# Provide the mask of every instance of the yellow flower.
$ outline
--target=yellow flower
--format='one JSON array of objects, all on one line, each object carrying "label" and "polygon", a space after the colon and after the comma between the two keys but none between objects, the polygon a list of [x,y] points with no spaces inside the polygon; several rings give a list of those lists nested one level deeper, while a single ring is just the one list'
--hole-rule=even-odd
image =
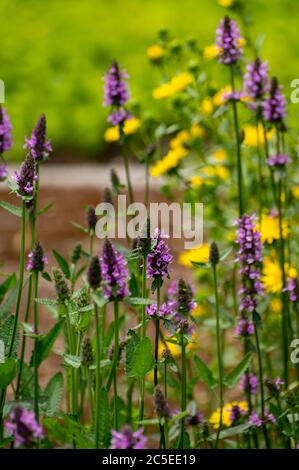
[{"label": "yellow flower", "polygon": [[189,181],[190,185],[194,188],[197,188],[201,186],[204,180],[203,179],[203,178],[197,175],[198,176],[193,176]]},{"label": "yellow flower", "polygon": [[[191,342],[189,342],[186,348],[187,351],[193,351],[198,349],[199,347],[198,339],[198,335],[197,332],[193,332],[192,335]],[[194,312],[193,310],[192,314],[193,316],[193,312]]]},{"label": "yellow flower", "polygon": [[175,149],[180,147],[190,139],[190,134],[187,130],[183,130],[179,132],[178,133],[175,137],[171,139],[169,144],[170,146],[170,148]]},{"label": "yellow flower", "polygon": [[219,52],[220,48],[213,43],[205,47],[204,50],[203,55],[206,60],[212,60],[217,57],[217,56]]},{"label": "yellow flower", "polygon": [[239,48],[243,48],[246,44],[246,39],[242,37],[241,37],[237,39],[237,45]]},{"label": "yellow flower", "polygon": [[[146,375],[148,376],[146,376],[149,381],[153,383],[154,381],[154,369],[153,369]],[[161,379],[161,374],[158,370],[158,379]]]},{"label": "yellow flower", "polygon": [[201,110],[204,114],[208,115],[212,113],[213,109],[213,102],[211,98],[209,97],[205,97],[201,104]]},{"label": "yellow flower", "polygon": [[164,55],[164,50],[160,45],[156,44],[151,46],[147,48],[147,57],[154,62],[157,61],[159,61]]},{"label": "yellow flower", "polygon": [[[141,125],[141,121],[138,119],[133,117],[125,121],[124,128],[124,132],[127,136],[134,133],[139,129]],[[115,127],[110,127],[105,130],[104,137],[105,141],[109,143],[113,142],[118,141],[120,137],[119,132],[119,127],[117,126],[113,126]]]},{"label": "yellow flower", "polygon": [[234,4],[234,0],[218,0],[218,4],[221,6],[225,7],[229,7],[233,5]]},{"label": "yellow flower", "polygon": [[214,159],[219,162],[225,161],[227,158],[227,152],[223,149],[216,149],[212,154],[213,159]]},{"label": "yellow flower", "polygon": [[223,180],[227,180],[229,176],[229,172],[227,168],[226,167],[222,165],[215,166],[209,165],[211,166],[206,166],[206,167],[202,169],[202,172],[205,176],[210,177],[215,177]]},{"label": "yellow flower", "polygon": [[193,124],[190,129],[190,133],[191,137],[195,138],[198,137],[203,137],[205,135],[205,131],[201,126],[197,124]]},{"label": "yellow flower", "polygon": [[[232,402],[224,405],[223,410],[222,421],[224,426],[229,427],[231,426],[233,422],[231,419],[231,411],[234,406],[238,405],[242,411],[243,409],[243,412],[248,413],[248,403],[244,401],[234,401]],[[217,430],[219,428],[220,414],[220,408],[219,408],[213,412],[209,419],[210,424],[214,427],[213,428]]]},{"label": "yellow flower", "polygon": [[[282,275],[279,263],[275,261],[268,257],[264,259],[263,271],[262,276],[262,281],[266,291],[270,293],[276,293],[281,291],[282,287]],[[286,262],[285,266],[285,270],[288,277],[296,277],[297,273],[296,269],[294,267],[290,266]]]},{"label": "yellow flower", "polygon": [[197,304],[197,305],[192,311],[192,316],[196,318],[199,317],[204,316],[207,312],[207,310],[205,306],[201,304]]},{"label": "yellow flower", "polygon": [[270,309],[270,313],[272,313],[272,312],[276,314],[280,313],[282,310],[282,304],[281,299],[277,298],[273,298],[270,303],[269,308]]},{"label": "yellow flower", "polygon": [[295,186],[297,187],[292,188],[292,193],[295,199],[299,199],[299,186]]},{"label": "yellow flower", "polygon": [[[180,357],[181,353],[181,349],[179,345],[169,342],[167,342],[167,347],[170,351],[174,359]],[[160,356],[162,352],[166,347],[163,342],[159,342],[158,351]]]},{"label": "yellow flower", "polygon": [[191,267],[193,266],[191,262],[192,261],[200,262],[204,263],[208,262],[209,258],[210,247],[209,244],[205,243],[196,248],[193,248],[188,250],[181,253],[179,257],[179,263],[184,266],[187,267]]},{"label": "yellow flower", "polygon": [[225,101],[225,95],[231,93],[232,89],[233,88],[229,85],[227,85],[216,93],[213,97],[213,104],[216,106],[221,106]]},{"label": "yellow flower", "polygon": [[193,82],[193,76],[187,72],[183,72],[178,75],[174,76],[170,81],[163,84],[153,90],[153,95],[154,99],[161,99],[170,97],[182,91]]},{"label": "yellow flower", "polygon": [[[259,143],[260,145],[264,144],[264,136],[263,127],[260,123],[258,126],[258,132],[255,126],[248,125],[243,128],[244,134],[244,144],[251,147],[257,147]],[[274,130],[270,130],[272,131],[267,132],[267,139],[270,140],[273,136]]]},{"label": "yellow flower", "polygon": [[150,171],[150,175],[155,178],[158,177],[176,167],[183,158],[188,155],[188,151],[184,147],[180,146],[170,150],[162,159],[158,161],[151,167]]},{"label": "yellow flower", "polygon": [[[275,240],[280,239],[279,226],[279,220],[277,216],[268,215],[266,214],[262,214],[261,219],[261,224],[258,224],[258,230],[261,234],[261,239],[263,243],[271,243]],[[285,239],[289,232],[289,229],[286,221],[284,220],[282,223],[283,236]]]}]

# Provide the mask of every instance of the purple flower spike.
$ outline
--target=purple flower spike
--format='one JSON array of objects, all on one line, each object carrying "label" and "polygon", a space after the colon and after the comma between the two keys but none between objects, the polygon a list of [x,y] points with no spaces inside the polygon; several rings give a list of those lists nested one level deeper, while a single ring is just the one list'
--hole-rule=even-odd
[{"label": "purple flower spike", "polygon": [[36,242],[36,243],[32,251],[29,253],[28,258],[28,262],[26,267],[28,271],[35,272],[41,272],[44,270],[44,266],[48,263],[48,260],[44,253],[43,247],[42,246],[40,242]]},{"label": "purple flower spike", "polygon": [[156,304],[152,304],[147,307],[146,312],[147,316],[150,318],[158,317],[161,319],[166,318],[172,316],[173,312],[173,303],[171,302],[166,302],[162,304],[161,305],[157,312],[157,306]]},{"label": "purple flower spike", "polygon": [[267,159],[267,162],[270,167],[274,167],[279,168],[281,169],[285,167],[286,164],[291,162],[291,159],[285,154],[279,154],[275,156],[273,156]]},{"label": "purple flower spike", "polygon": [[43,437],[42,427],[36,422],[34,412],[24,409],[18,406],[14,408],[5,424],[5,427],[9,434],[13,436],[15,440],[16,447],[23,446],[29,448],[35,444],[37,439],[39,439]]},{"label": "purple flower spike", "polygon": [[273,77],[271,83],[269,95],[263,102],[263,112],[265,120],[266,120],[272,123],[277,123],[284,119],[286,112],[286,100],[284,96],[281,92],[282,88],[278,83],[277,77]]},{"label": "purple flower spike", "polygon": [[128,86],[127,82],[128,76],[125,71],[120,69],[119,64],[115,61],[114,61],[109,71],[104,73],[104,97],[103,106],[111,106],[113,110],[108,118],[108,122],[115,126],[123,124],[130,116],[124,107],[129,98]]},{"label": "purple flower spike", "polygon": [[259,382],[257,377],[252,373],[245,373],[241,376],[240,383],[240,389],[252,395],[256,395]]},{"label": "purple flower spike", "polygon": [[230,420],[234,423],[239,420],[242,416],[243,415],[247,414],[247,411],[242,408],[239,405],[235,404],[237,405],[233,405],[230,411]]},{"label": "purple flower spike", "polygon": [[6,180],[8,176],[8,174],[7,165],[5,161],[1,160],[0,161],[0,182],[2,182]]},{"label": "purple flower spike", "polygon": [[12,140],[11,133],[12,127],[10,121],[10,120],[5,109],[0,106],[0,154],[1,154],[5,151],[11,150],[10,149],[12,145]]},{"label": "purple flower spike", "polygon": [[120,300],[129,295],[129,291],[127,286],[127,282],[129,274],[127,263],[123,254],[118,252],[107,238],[106,238],[104,242],[101,259],[102,275],[104,290],[104,295],[106,299],[110,301],[115,300]]},{"label": "purple flower spike", "polygon": [[35,160],[40,161],[47,158],[52,151],[51,141],[47,140],[46,131],[46,118],[44,114],[42,114],[39,119],[33,131],[30,139],[25,138],[24,148],[27,148],[32,156]]},{"label": "purple flower spike", "polygon": [[240,32],[236,22],[227,16],[221,20],[219,25],[216,31],[216,45],[219,49],[218,57],[219,59],[219,63],[222,63],[226,65],[229,65],[238,61],[242,55],[242,49],[240,46]]},{"label": "purple flower spike", "polygon": [[147,264],[147,277],[151,279],[169,277],[169,273],[168,269],[171,262],[173,258],[171,254],[170,255],[170,250],[165,240],[168,238],[165,234],[163,234],[157,229],[153,238],[153,240],[156,240],[156,244],[152,252],[148,255]]},{"label": "purple flower spike", "polygon": [[252,321],[245,318],[240,317],[237,325],[235,329],[235,334],[239,336],[245,337],[254,333],[254,325]]},{"label": "purple flower spike", "polygon": [[265,94],[269,92],[269,87],[268,64],[266,61],[262,62],[259,57],[253,62],[248,63],[246,69],[246,73],[244,77],[244,88],[246,93],[256,102],[260,102],[263,98]]},{"label": "purple flower spike", "polygon": [[20,172],[15,172],[15,176],[14,178],[16,182],[18,187],[17,192],[20,196],[25,198],[28,200],[32,199],[34,195],[34,183],[37,178],[35,174],[35,163],[33,158],[30,153],[26,157],[21,166]]},{"label": "purple flower spike", "polygon": [[276,420],[275,416],[271,413],[269,413],[265,408],[264,412],[264,416],[265,418],[263,423],[263,420],[258,414],[256,411],[253,411],[249,417],[249,424],[254,427],[261,427],[262,425],[267,423],[276,424],[277,421]]},{"label": "purple flower spike", "polygon": [[292,302],[297,302],[299,298],[299,278],[288,278],[287,283],[287,287],[286,285],[285,291],[287,291],[289,295],[289,300]]},{"label": "purple flower spike", "polygon": [[146,449],[147,438],[143,434],[143,428],[138,429],[135,433],[129,425],[124,425],[119,433],[116,430],[112,430],[112,444],[111,449]]}]

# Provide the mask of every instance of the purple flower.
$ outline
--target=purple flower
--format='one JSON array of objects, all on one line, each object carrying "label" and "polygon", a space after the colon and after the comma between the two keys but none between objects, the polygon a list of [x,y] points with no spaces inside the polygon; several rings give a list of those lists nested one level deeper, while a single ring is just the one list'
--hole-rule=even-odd
[{"label": "purple flower", "polygon": [[286,164],[291,162],[291,159],[285,154],[278,154],[267,159],[267,162],[270,167],[272,167],[283,168]]},{"label": "purple flower", "polygon": [[171,316],[173,312],[173,306],[171,302],[164,302],[166,303],[162,303],[157,312],[157,306],[156,304],[152,304],[148,306],[147,305],[146,313],[149,318],[159,317],[160,318],[165,318]]},{"label": "purple flower", "polygon": [[8,175],[7,165],[5,161],[4,160],[0,160],[0,182],[2,182],[6,180]]},{"label": "purple flower", "polygon": [[244,99],[245,95],[243,91],[231,90],[233,91],[225,91],[223,94],[223,100],[226,101],[240,101],[243,97]]},{"label": "purple flower", "polygon": [[242,49],[240,45],[240,32],[236,22],[227,16],[221,20],[219,25],[216,31],[216,45],[219,49],[218,56],[219,62],[224,64],[229,65],[238,61],[242,55]]},{"label": "purple flower", "polygon": [[195,410],[194,412],[191,408],[192,407],[187,407],[188,410],[190,410],[189,414],[186,416],[185,421],[186,426],[197,426],[203,424],[205,420],[204,417],[203,413],[200,411]]},{"label": "purple flower", "polygon": [[181,278],[179,281],[173,281],[170,286],[168,290],[169,299],[168,304],[172,311],[172,319],[174,323],[176,330],[182,332],[186,332],[191,335],[194,331],[194,323],[190,322],[192,310],[196,307],[196,303],[194,299],[194,293],[192,287]]},{"label": "purple flower", "polygon": [[242,415],[247,414],[247,411],[245,410],[237,404],[233,405],[232,406],[230,412],[230,420],[234,423],[239,420],[242,416]]},{"label": "purple flower", "polygon": [[146,448],[147,438],[143,434],[143,428],[138,429],[135,433],[129,425],[124,425],[119,432],[115,430],[112,430],[112,442],[111,449],[142,449]]},{"label": "purple flower", "polygon": [[94,232],[98,220],[95,212],[95,208],[93,206],[89,205],[86,212],[86,219],[88,230]]},{"label": "purple flower", "polygon": [[[256,102],[260,102],[263,98],[266,93],[268,93],[269,89],[268,62],[262,62],[259,57],[253,62],[249,62],[246,68],[246,72],[244,78],[244,88],[246,93]],[[257,103],[253,103],[253,107],[255,107]],[[252,103],[250,106],[252,107]]]},{"label": "purple flower", "polygon": [[269,95],[263,102],[263,112],[265,120],[270,121],[268,122],[276,123],[284,119],[286,112],[286,101],[284,96],[281,92],[282,88],[278,83],[277,77],[273,77],[271,83]]},{"label": "purple flower", "polygon": [[154,393],[154,403],[157,415],[159,419],[162,419],[167,420],[171,418],[171,415],[169,407],[164,395],[162,389],[158,384],[155,388]]},{"label": "purple flower", "polygon": [[51,141],[47,140],[46,131],[46,118],[44,114],[42,114],[39,119],[33,131],[30,140],[26,136],[25,141],[24,148],[28,148],[31,155],[35,160],[40,161],[43,159],[47,158],[52,151]]},{"label": "purple flower", "polygon": [[235,329],[235,334],[239,336],[245,337],[254,333],[254,325],[252,321],[245,318],[240,317],[237,325]]},{"label": "purple flower", "polygon": [[107,120],[114,125],[122,125],[130,115],[125,109],[124,107],[126,103],[129,98],[128,86],[127,82],[128,76],[125,71],[120,69],[119,65],[115,60],[107,73],[106,71],[103,78],[104,82],[104,97],[103,106],[111,106],[113,110]]},{"label": "purple flower", "polygon": [[173,258],[169,252],[171,251],[165,241],[168,237],[157,229],[153,238],[156,242],[155,246],[148,256],[147,261],[147,277],[151,279],[169,277],[169,273],[168,269],[171,262]]},{"label": "purple flower", "polygon": [[15,172],[15,176],[14,178],[16,182],[18,187],[17,192],[20,196],[25,198],[28,200],[32,199],[34,195],[34,182],[36,181],[37,177],[35,173],[35,163],[33,158],[30,153],[26,157],[21,166],[20,172]]},{"label": "purple flower", "polygon": [[287,288],[283,289],[289,293],[289,300],[292,302],[296,302],[299,298],[299,278],[288,278],[286,287]]},{"label": "purple flower", "polygon": [[112,112],[111,113],[108,118],[108,122],[109,122],[114,126],[121,125],[130,117],[131,117],[130,113],[128,113],[124,108],[121,108],[117,109]]},{"label": "purple flower", "polygon": [[102,277],[101,274],[101,270],[100,261],[98,256],[93,256],[90,261],[87,272],[87,280],[90,287],[95,290],[100,287]]},{"label": "purple flower", "polygon": [[284,383],[280,378],[281,377],[277,377],[275,380],[271,380],[269,379],[265,381],[265,383],[269,391],[272,396],[277,397],[279,394],[281,390],[281,385],[285,384]]},{"label": "purple flower", "polygon": [[265,408],[264,413],[264,422],[263,420],[258,414],[256,411],[253,411],[249,417],[249,424],[254,427],[259,427],[263,425],[264,424],[269,423],[276,424],[276,419],[272,413],[269,413]]},{"label": "purple flower", "polygon": [[252,373],[248,373],[244,373],[241,377],[240,382],[240,389],[252,395],[256,395],[259,382],[257,377]]},{"label": "purple flower", "polygon": [[25,447],[32,447],[38,438],[39,439],[43,437],[42,428],[35,419],[35,415],[34,412],[25,409],[18,406],[13,409],[13,410],[10,414],[8,420],[5,424],[6,429],[14,438],[16,447],[24,446]]},{"label": "purple flower", "polygon": [[0,106],[0,153],[1,155],[4,151],[8,151],[11,148],[12,144],[12,140],[11,133],[12,127],[10,121],[10,120],[5,109]]},{"label": "purple flower", "polygon": [[127,285],[127,280],[129,275],[127,263],[123,254],[118,252],[108,239],[106,238],[104,242],[101,259],[102,275],[104,290],[104,295],[107,300],[120,300],[129,295],[129,291]]},{"label": "purple flower", "polygon": [[44,270],[44,266],[48,263],[48,260],[44,253],[43,247],[42,247],[41,243],[37,241],[33,249],[28,255],[28,262],[26,267],[28,271],[35,272],[41,272]]}]

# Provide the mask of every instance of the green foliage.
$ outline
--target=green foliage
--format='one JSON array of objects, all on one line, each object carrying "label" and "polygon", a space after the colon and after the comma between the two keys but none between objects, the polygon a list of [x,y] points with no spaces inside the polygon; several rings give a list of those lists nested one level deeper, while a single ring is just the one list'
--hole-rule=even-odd
[{"label": "green foliage", "polygon": [[0,389],[5,389],[13,380],[16,374],[16,359],[12,357],[8,357],[4,363],[0,363]]},{"label": "green foliage", "polygon": [[131,366],[131,372],[133,376],[143,377],[152,369],[154,365],[154,361],[152,349],[152,345],[151,341],[149,337],[146,337],[138,343],[134,351]]},{"label": "green foliage", "polygon": [[[55,324],[48,334],[43,337],[37,344],[37,362],[38,366],[47,358],[60,332],[62,326],[65,320],[61,320]],[[31,357],[30,364],[31,368],[33,366],[34,356],[33,358],[33,354]]]},{"label": "green foliage", "polygon": [[48,416],[52,415],[57,411],[60,404],[63,392],[63,376],[61,372],[58,372],[50,379],[46,387],[44,392],[47,397],[47,402],[45,411]]},{"label": "green foliage", "polygon": [[230,388],[234,388],[237,384],[241,377],[248,368],[252,358],[252,355],[249,351],[241,361],[224,379],[224,383]]},{"label": "green foliage", "polygon": [[201,381],[202,380],[207,384],[209,388],[213,389],[217,386],[217,382],[212,372],[208,366],[206,364],[199,356],[195,356],[194,359],[195,364],[198,370]]}]

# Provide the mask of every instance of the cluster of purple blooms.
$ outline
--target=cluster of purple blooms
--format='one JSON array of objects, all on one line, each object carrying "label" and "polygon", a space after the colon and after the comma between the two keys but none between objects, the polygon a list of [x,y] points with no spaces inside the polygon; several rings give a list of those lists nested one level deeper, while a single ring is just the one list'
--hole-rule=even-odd
[{"label": "cluster of purple blooms", "polygon": [[7,165],[3,157],[3,152],[10,150],[12,143],[11,133],[12,127],[9,118],[5,109],[0,106],[0,182],[5,181],[8,175]]},{"label": "cluster of purple blooms", "polygon": [[245,214],[237,221],[238,227],[237,238],[236,242],[239,247],[236,260],[240,265],[240,273],[242,277],[242,286],[239,292],[242,297],[240,304],[240,308],[241,316],[236,331],[237,334],[243,336],[253,333],[253,323],[248,321],[246,314],[255,310],[257,305],[257,296],[263,294],[263,288],[261,280],[262,246],[261,237],[260,233],[256,230],[255,215],[249,216]]},{"label": "cluster of purple blooms", "polygon": [[230,419],[232,423],[236,423],[242,416],[247,414],[247,411],[243,408],[237,404],[235,404],[231,407],[230,414]]},{"label": "cluster of purple blooms", "polygon": [[281,92],[282,88],[278,83],[277,77],[272,77],[271,84],[269,94],[263,102],[263,113],[265,120],[266,120],[272,123],[277,123],[281,121],[285,118],[286,112],[286,100],[284,96]]},{"label": "cluster of purple blooms", "polygon": [[291,162],[291,160],[287,154],[278,154],[267,159],[267,162],[270,167],[275,167],[279,169],[280,167],[280,169],[284,168],[286,164]]},{"label": "cluster of purple blooms", "polygon": [[52,150],[51,141],[47,139],[46,130],[46,118],[44,114],[42,114],[39,119],[35,127],[32,132],[30,139],[25,138],[24,148],[28,149],[30,154],[36,161],[40,161],[48,157]]},{"label": "cluster of purple blooms", "polygon": [[192,287],[182,279],[172,282],[168,290],[169,301],[168,302],[171,308],[173,313],[172,318],[176,327],[177,331],[184,332],[191,334],[194,332],[194,322],[190,321],[192,312],[197,305],[194,299],[194,293]]},{"label": "cluster of purple blooms", "polygon": [[251,372],[247,373],[245,373],[241,376],[240,383],[240,389],[252,395],[256,395],[259,382],[258,378]]},{"label": "cluster of purple blooms", "polygon": [[153,318],[157,316],[158,318],[163,319],[171,316],[173,312],[172,303],[170,302],[165,302],[161,304],[159,308],[157,308],[157,304],[152,304],[146,308],[146,313],[148,317],[149,318]]},{"label": "cluster of purple blooms", "polygon": [[272,413],[269,413],[265,408],[264,413],[264,422],[263,420],[258,414],[256,411],[254,411],[250,414],[249,419],[249,424],[254,427],[260,427],[264,424],[269,423],[276,424],[276,419]]},{"label": "cluster of purple blooms", "polygon": [[170,253],[170,249],[165,240],[169,237],[158,229],[156,229],[153,239],[155,241],[155,245],[153,249],[149,254],[147,260],[147,276],[149,279],[162,278],[169,277],[169,266],[172,261],[173,257]]},{"label": "cluster of purple blooms", "polygon": [[25,446],[23,447],[29,448],[33,446],[36,442],[36,440],[43,438],[43,433],[42,428],[39,424],[35,419],[35,413],[27,410],[18,406],[14,408],[5,424],[5,427],[9,434],[13,436],[15,443],[16,447]]},{"label": "cluster of purple blooms", "polygon": [[33,249],[28,255],[28,262],[26,267],[28,271],[35,272],[41,272],[44,270],[44,266],[48,263],[48,260],[44,253],[43,247],[42,246],[40,242],[36,242],[36,243]]},{"label": "cluster of purple blooms", "polygon": [[268,63],[266,61],[262,62],[259,57],[253,62],[249,62],[246,68],[246,72],[244,78],[244,88],[248,96],[254,101],[249,106],[253,108],[260,104],[264,97],[269,91]]},{"label": "cluster of purple blooms", "polygon": [[292,302],[297,302],[299,298],[299,279],[297,278],[288,278],[287,285],[285,289],[285,291],[287,291],[289,295],[289,300]]},{"label": "cluster of purple blooms", "polygon": [[221,20],[219,25],[216,31],[216,45],[219,49],[218,57],[219,59],[219,63],[222,63],[226,65],[230,65],[238,61],[242,55],[242,48],[240,45],[240,32],[236,22],[227,16]]},{"label": "cluster of purple blooms", "polygon": [[121,70],[119,65],[115,60],[111,66],[109,71],[104,73],[104,97],[103,106],[112,106],[112,111],[107,120],[114,126],[121,125],[129,118],[129,113],[124,107],[129,98],[128,83],[125,81],[129,78],[127,74],[124,70]]},{"label": "cluster of purple blooms", "polygon": [[34,188],[35,182],[37,178],[35,170],[35,163],[33,158],[30,153],[28,153],[20,168],[20,172],[15,172],[14,178],[16,182],[17,186],[17,193],[20,197],[24,197],[28,202],[33,199],[34,195]]},{"label": "cluster of purple blooms", "polygon": [[127,263],[123,254],[118,252],[108,239],[106,238],[104,242],[101,259],[102,283],[103,281],[104,295],[107,300],[120,300],[129,295],[129,292],[127,284],[128,277],[129,275]]},{"label": "cluster of purple blooms", "polygon": [[134,432],[130,426],[124,425],[119,432],[115,430],[112,430],[112,442],[111,449],[142,449],[146,448],[147,438],[143,434],[143,427]]}]

